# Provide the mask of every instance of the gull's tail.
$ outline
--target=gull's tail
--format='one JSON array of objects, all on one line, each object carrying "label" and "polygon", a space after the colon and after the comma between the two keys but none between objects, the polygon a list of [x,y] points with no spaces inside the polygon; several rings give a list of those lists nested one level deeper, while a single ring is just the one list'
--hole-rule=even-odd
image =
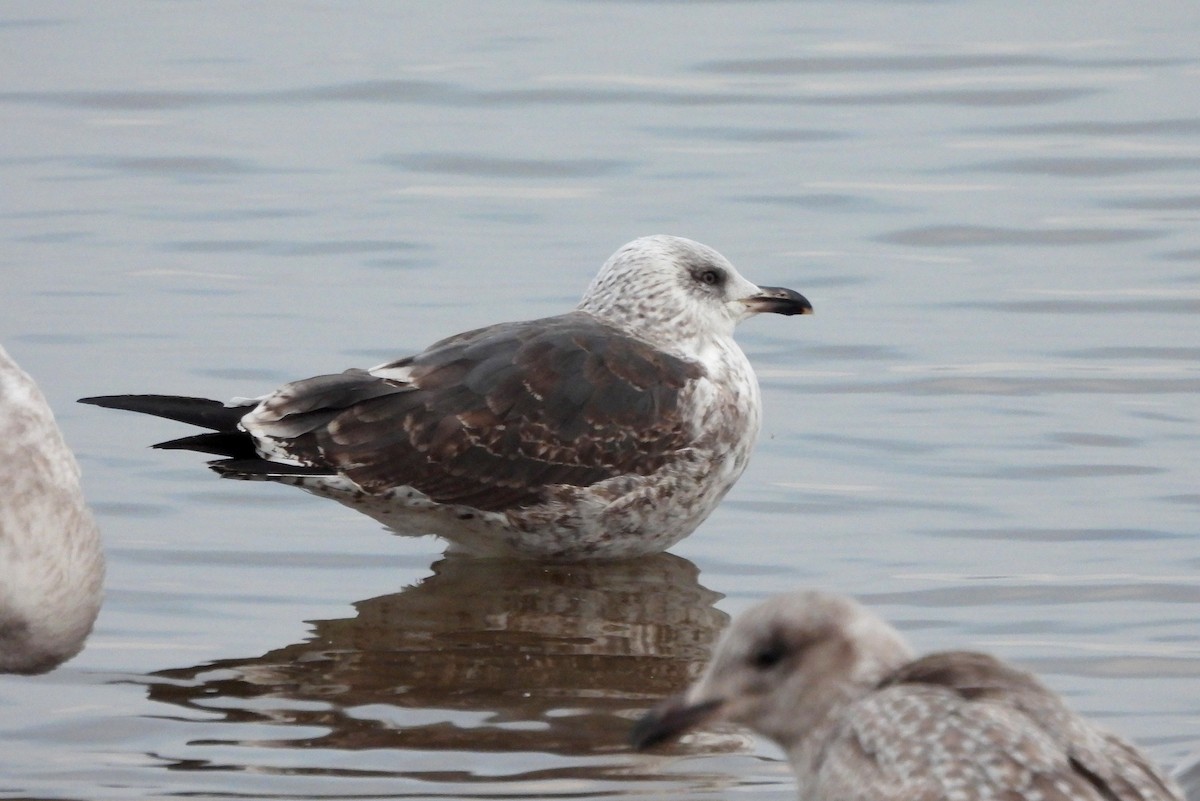
[{"label": "gull's tail", "polygon": [[81,398],[78,402],[108,408],[132,411],[173,420],[209,429],[210,431],[154,444],[153,448],[187,450],[220,456],[225,458],[209,462],[208,466],[223,477],[266,481],[281,476],[333,475],[333,471],[327,467],[299,465],[273,461],[259,453],[252,436],[240,426],[240,421],[259,401],[253,400],[244,405],[227,405],[215,400],[191,397],[162,395],[116,395]]},{"label": "gull's tail", "polygon": [[210,429],[210,433],[198,434],[155,444],[154,448],[191,450],[236,459],[253,459],[258,457],[253,440],[238,424],[242,417],[248,413],[250,406],[228,406],[218,401],[201,398],[163,395],[115,395],[82,398],[78,402],[108,408],[132,411],[173,420]]}]

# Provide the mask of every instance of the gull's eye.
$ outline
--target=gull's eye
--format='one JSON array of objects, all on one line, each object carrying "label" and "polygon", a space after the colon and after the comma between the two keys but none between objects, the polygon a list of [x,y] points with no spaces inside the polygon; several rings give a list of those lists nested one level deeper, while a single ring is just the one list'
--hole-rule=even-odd
[{"label": "gull's eye", "polygon": [[722,280],[722,276],[720,272],[714,269],[706,269],[697,274],[697,279],[702,283],[706,285],[713,286],[720,284]]},{"label": "gull's eye", "polygon": [[773,639],[751,654],[750,663],[757,670],[768,670],[781,662],[789,652],[783,640]]}]

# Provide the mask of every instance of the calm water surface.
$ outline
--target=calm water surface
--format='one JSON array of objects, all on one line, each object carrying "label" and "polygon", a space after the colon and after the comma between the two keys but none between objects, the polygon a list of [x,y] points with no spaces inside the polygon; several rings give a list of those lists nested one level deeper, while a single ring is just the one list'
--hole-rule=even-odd
[{"label": "calm water surface", "polygon": [[[1067,2],[1030,6],[967,2],[711,3],[9,3],[0,8],[0,175],[0,341],[43,386],[81,462],[110,556],[107,602],[87,651],[54,674],[0,679],[0,796],[66,799],[237,798],[794,797],[777,751],[737,731],[714,732],[650,757],[623,748],[628,719],[693,676],[728,617],[768,594],[807,584],[844,590],[880,608],[922,648],[984,647],[1038,671],[1079,709],[1136,739],[1170,766],[1200,749],[1200,93],[1200,5]],[[288,488],[217,481],[194,454],[147,451],[146,444],[182,434],[180,425],[74,405],[80,395],[148,391],[228,397],[260,394],[289,379],[380,362],[472,325],[558,313],[572,305],[600,263],[624,241],[654,231],[690,236],[719,248],[753,281],[800,288],[816,305],[814,318],[751,320],[739,335],[765,386],[766,422],[754,463],[722,507],[672,554],[631,564],[560,568],[444,558],[436,541],[391,537],[366,517]]]}]

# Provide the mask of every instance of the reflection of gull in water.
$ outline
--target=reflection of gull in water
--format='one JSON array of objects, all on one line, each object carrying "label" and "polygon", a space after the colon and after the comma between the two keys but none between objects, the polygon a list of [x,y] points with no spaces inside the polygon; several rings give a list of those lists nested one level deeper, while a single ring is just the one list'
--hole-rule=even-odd
[{"label": "reflection of gull in water", "polygon": [[[712,606],[721,596],[698,585],[695,565],[673,555],[661,554],[639,560],[562,565],[451,556],[433,565],[434,575],[399,593],[360,601],[355,618],[315,621],[312,639],[255,657],[155,673],[149,690],[150,698],[195,709],[201,721],[223,712],[226,724],[269,722],[291,728],[270,744],[283,748],[330,749],[394,748],[417,752],[460,750],[594,755],[601,749],[621,753],[631,711],[697,677],[726,616]],[[223,725],[211,743],[261,744],[261,727]]]},{"label": "reflection of gull in water", "polygon": [[645,716],[634,731],[635,744],[645,748],[704,721],[722,719],[739,722],[778,742],[787,752],[804,798],[814,801],[877,801],[881,799],[935,799],[1039,801],[1166,801],[1182,798],[1170,781],[1134,746],[1082,719],[1033,676],[978,652],[942,652],[915,659],[897,631],[849,598],[802,591],[768,600],[739,617],[722,639],[704,676],[683,695],[668,701]]},{"label": "reflection of gull in water", "polygon": [[461,551],[556,559],[619,558],[663,551],[695,530],[744,471],[760,425],[759,387],[747,359],[732,337],[736,323],[758,313],[807,314],[813,307],[794,290],[755,286],[713,249],[680,237],[652,236],[629,242],[607,261],[574,311],[551,318],[489,326],[442,340],[421,353],[374,367],[294,382],[267,396],[229,406],[203,399],[151,395],[86,398],[83,402],[163,416],[214,430],[159,445],[222,455],[210,466],[228,478],[272,480],[295,485],[355,507],[403,533],[439,534]]},{"label": "reflection of gull in water", "polygon": [[101,604],[104,564],[98,529],[81,493],[78,465],[62,438],[51,411],[38,387],[0,347],[0,486],[4,494],[0,501],[0,672],[37,673],[48,671],[78,653],[91,629]]}]

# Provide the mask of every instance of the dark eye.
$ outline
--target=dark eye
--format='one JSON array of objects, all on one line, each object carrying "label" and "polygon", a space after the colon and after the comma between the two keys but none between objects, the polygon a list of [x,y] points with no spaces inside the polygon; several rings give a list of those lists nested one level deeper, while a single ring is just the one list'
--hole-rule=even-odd
[{"label": "dark eye", "polygon": [[762,670],[768,670],[781,662],[787,656],[788,650],[784,642],[777,639],[773,639],[751,655],[750,662],[755,669]]},{"label": "dark eye", "polygon": [[719,271],[712,269],[707,269],[700,272],[697,277],[700,282],[706,285],[715,286],[721,282],[722,277]]}]

